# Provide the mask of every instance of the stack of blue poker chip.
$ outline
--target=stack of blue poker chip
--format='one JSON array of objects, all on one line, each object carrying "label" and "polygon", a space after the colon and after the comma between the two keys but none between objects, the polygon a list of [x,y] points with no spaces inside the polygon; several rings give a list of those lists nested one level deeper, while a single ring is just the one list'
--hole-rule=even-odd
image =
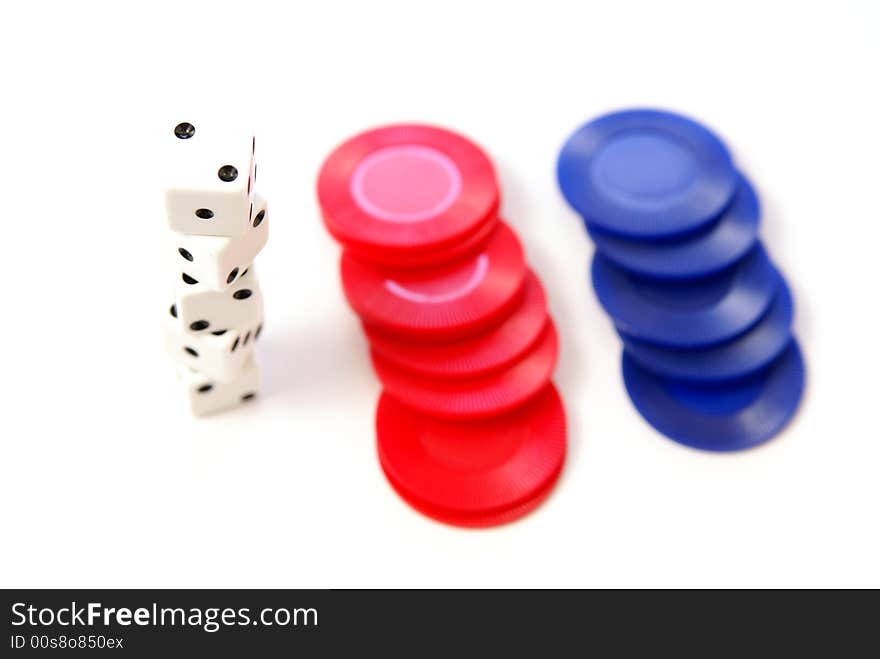
[{"label": "stack of blue poker chip", "polygon": [[707,128],[683,116],[655,110],[629,110],[602,116],[582,126],[568,140],[560,153],[557,170],[559,185],[566,200],[580,214],[597,249],[592,262],[592,282],[600,302],[613,321],[624,346],[622,366],[627,393],[643,417],[660,432],[679,443],[704,450],[729,451],[750,448],[775,437],[795,413],[804,389],[804,363],[792,331],[793,305],[790,289],[758,238],[760,204],[751,183],[735,167],[724,143]]}]

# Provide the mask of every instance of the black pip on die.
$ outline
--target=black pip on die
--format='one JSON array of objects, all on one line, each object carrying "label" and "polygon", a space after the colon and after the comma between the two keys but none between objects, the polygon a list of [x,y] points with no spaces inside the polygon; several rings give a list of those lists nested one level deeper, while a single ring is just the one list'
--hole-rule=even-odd
[{"label": "black pip on die", "polygon": [[268,240],[268,209],[266,201],[256,193],[255,141],[251,133],[187,120],[170,126],[167,136],[170,177],[165,190],[167,221],[172,233],[167,253],[172,264],[173,301],[164,313],[163,334],[166,349],[176,365],[194,415],[210,414],[252,400],[259,393],[260,373],[252,349],[263,327],[263,300],[253,262]]}]

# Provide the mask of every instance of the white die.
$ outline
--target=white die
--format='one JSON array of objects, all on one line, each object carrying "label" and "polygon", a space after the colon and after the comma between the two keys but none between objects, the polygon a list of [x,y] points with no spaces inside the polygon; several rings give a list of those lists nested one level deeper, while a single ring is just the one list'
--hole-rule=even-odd
[{"label": "white die", "polygon": [[173,231],[186,234],[222,236],[239,236],[251,227],[253,209],[252,205],[256,171],[254,156],[255,141],[252,132],[208,122],[183,122],[168,126],[166,135],[167,147],[165,151],[165,195],[168,224]]},{"label": "white die", "polygon": [[214,379],[204,374],[188,369],[179,369],[179,376],[187,392],[191,412],[197,416],[203,416],[234,407],[252,400],[260,393],[260,369],[252,354],[235,378],[226,382]]},{"label": "white die", "polygon": [[236,237],[172,234],[172,247],[176,267],[212,290],[222,291],[237,280],[248,264],[252,262],[265,245],[268,238],[268,209],[266,201],[259,195],[254,196],[254,215],[251,229]]},{"label": "white die", "polygon": [[166,350],[174,363],[181,367],[195,370],[209,377],[222,381],[229,381],[235,378],[253,351],[253,347],[262,329],[261,322],[253,327],[242,330],[222,330],[193,334],[185,332],[177,321],[170,314],[166,314],[162,329]]},{"label": "white die", "polygon": [[258,280],[251,265],[242,271],[237,280],[223,291],[214,291],[182,272],[178,277],[175,289],[175,301],[172,309],[184,331],[198,334],[224,330],[243,330],[257,326],[263,317],[263,302]]}]

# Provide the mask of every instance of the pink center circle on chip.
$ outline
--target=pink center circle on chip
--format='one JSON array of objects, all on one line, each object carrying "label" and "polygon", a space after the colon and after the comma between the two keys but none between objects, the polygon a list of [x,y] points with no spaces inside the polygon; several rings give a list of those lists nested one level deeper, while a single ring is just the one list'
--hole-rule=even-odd
[{"label": "pink center circle on chip", "polygon": [[444,304],[465,297],[478,287],[486,277],[489,269],[489,257],[485,254],[479,254],[471,267],[459,269],[443,275],[430,278],[420,282],[412,282],[406,285],[391,279],[385,280],[385,287],[393,295],[413,303],[429,305],[434,304]]},{"label": "pink center circle on chip", "polygon": [[398,223],[420,222],[436,217],[448,209],[460,195],[462,184],[461,174],[453,161],[447,156],[436,149],[417,145],[397,145],[380,149],[363,159],[356,167],[350,181],[350,189],[353,199],[364,212],[380,220]]}]

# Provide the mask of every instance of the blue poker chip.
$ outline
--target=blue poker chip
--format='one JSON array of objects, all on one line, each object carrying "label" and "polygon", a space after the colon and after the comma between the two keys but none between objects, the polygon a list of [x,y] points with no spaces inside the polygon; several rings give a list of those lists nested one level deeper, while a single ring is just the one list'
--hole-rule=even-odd
[{"label": "blue poker chip", "polygon": [[791,340],[791,327],[793,316],[793,301],[788,286],[780,276],[777,292],[769,310],[753,328],[731,341],[707,348],[686,350],[660,347],[622,335],[627,355],[641,367],[657,375],[678,380],[707,383],[729,381],[746,377],[764,368],[778,357],[786,348]]},{"label": "blue poker chip", "polygon": [[729,152],[721,140],[705,127],[683,116],[656,110],[630,110],[605,115],[582,126],[565,143],[558,158],[557,177],[562,192],[569,204],[593,226],[621,236],[646,240],[667,238],[696,230],[717,218],[732,198],[736,185],[736,175]]},{"label": "blue poker chip", "polygon": [[767,368],[747,379],[716,386],[687,384],[662,378],[644,369],[625,353],[622,362],[623,375],[628,394],[641,415],[657,430],[674,441],[698,449],[713,451],[735,451],[750,448],[769,440],[782,430],[795,413],[803,393],[805,378],[802,356],[796,341],[792,339],[783,353]]},{"label": "blue poker chip", "polygon": [[635,274],[662,279],[684,279],[704,277],[717,273],[730,266],[745,255],[757,242],[760,211],[759,201],[751,185],[742,175],[738,175],[737,187],[732,201],[719,218],[707,227],[685,237],[661,242],[645,242],[619,237],[588,224],[587,228],[592,239],[602,254],[619,266]]},{"label": "blue poker chip", "polygon": [[618,330],[633,338],[668,347],[683,348],[705,347],[732,339],[755,325],[770,306],[780,279],[759,242],[745,257],[723,273],[705,279],[676,282],[646,279],[628,273],[597,252],[594,256],[592,267],[593,286],[601,304],[614,321]]}]

